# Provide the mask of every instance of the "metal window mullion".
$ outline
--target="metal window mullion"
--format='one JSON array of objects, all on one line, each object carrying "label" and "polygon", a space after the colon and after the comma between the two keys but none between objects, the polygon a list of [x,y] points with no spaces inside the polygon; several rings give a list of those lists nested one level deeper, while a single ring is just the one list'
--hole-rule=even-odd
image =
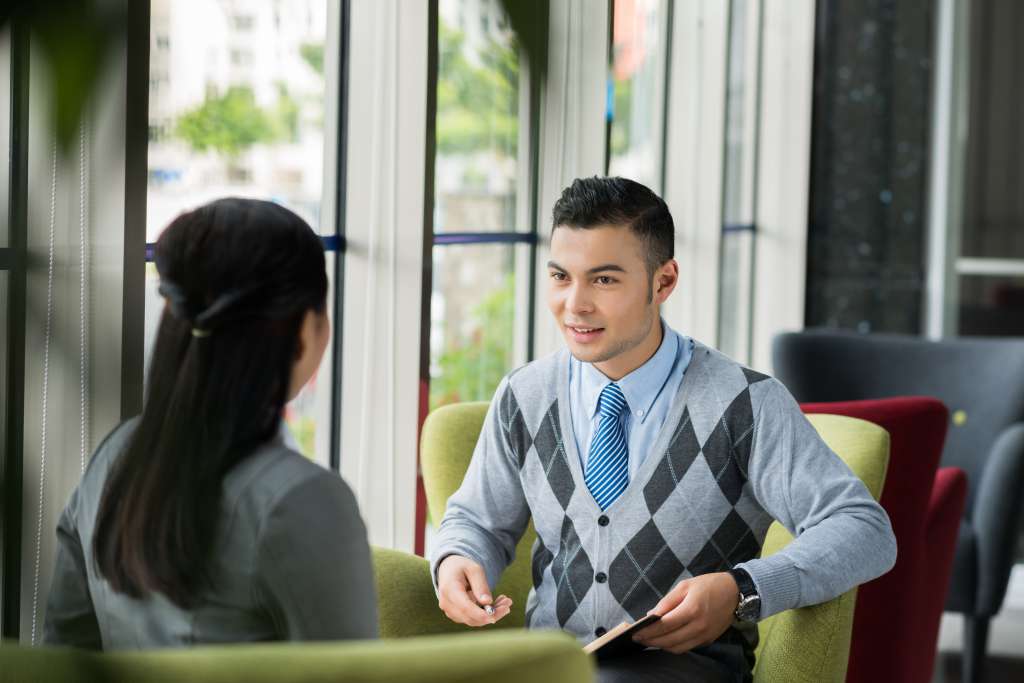
[{"label": "metal window mullion", "polygon": [[765,0],[756,0],[757,14],[754,68],[755,69],[753,118],[750,124],[753,128],[752,137],[750,187],[750,217],[752,224],[750,235],[750,266],[747,299],[747,320],[746,363],[753,364],[754,358],[754,320],[756,285],[757,253],[757,241],[758,237],[756,227],[758,221],[759,203],[760,138],[762,118],[763,90],[762,86],[764,57],[763,52],[764,46]]},{"label": "metal window mullion", "polygon": [[330,424],[328,463],[331,470],[340,471],[343,380],[344,300],[347,168],[347,135],[349,84],[349,62],[350,0],[342,0],[340,4],[338,94],[336,168],[335,186],[334,234],[323,239],[326,250],[335,252],[334,267],[334,333],[332,339],[332,368]]},{"label": "metal window mullion", "polygon": [[29,44],[27,27],[16,18],[9,23],[11,36],[10,82],[11,96],[10,127],[9,221],[11,262],[8,282],[7,339],[7,374],[4,454],[0,458],[0,484],[2,491],[0,530],[0,638],[18,639],[20,629],[22,492],[24,436],[24,393],[26,297],[25,253],[27,241],[28,209],[28,164]]},{"label": "metal window mullion", "polygon": [[433,233],[432,238],[432,246],[458,246],[480,244],[515,244],[519,243],[532,244],[537,242],[537,236],[535,232],[528,233],[522,232],[495,232],[491,233]]},{"label": "metal window mullion", "polygon": [[1024,277],[1024,259],[983,258],[975,257],[960,257],[955,260],[955,273],[959,276],[964,275],[1002,277]]},{"label": "metal window mullion", "polygon": [[125,165],[124,248],[123,257],[121,383],[120,417],[124,420],[141,413],[143,401],[145,357],[145,262],[138,257],[146,253],[146,230],[148,179],[148,141],[150,14],[150,1],[126,3],[126,24],[124,28],[126,77],[124,161]]}]

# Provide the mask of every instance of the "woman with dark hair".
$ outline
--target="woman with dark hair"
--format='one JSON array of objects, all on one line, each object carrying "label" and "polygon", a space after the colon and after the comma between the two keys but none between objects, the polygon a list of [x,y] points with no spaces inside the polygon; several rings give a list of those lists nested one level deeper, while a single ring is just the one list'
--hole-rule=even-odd
[{"label": "woman with dark hair", "polygon": [[150,366],[148,392],[142,414],[116,428],[98,448],[58,523],[59,551],[44,625],[45,642],[101,649],[146,648],[220,642],[369,638],[377,636],[376,604],[367,536],[352,492],[337,474],[327,471],[287,447],[280,438],[282,411],[317,369],[331,332],[325,310],[327,280],[322,245],[310,227],[291,211],[270,202],[231,198],[213,202],[175,218],[158,240],[154,254],[165,302]]}]

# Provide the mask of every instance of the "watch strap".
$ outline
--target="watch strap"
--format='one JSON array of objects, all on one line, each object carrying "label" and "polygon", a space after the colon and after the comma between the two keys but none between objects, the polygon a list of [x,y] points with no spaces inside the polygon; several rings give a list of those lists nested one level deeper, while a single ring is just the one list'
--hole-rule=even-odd
[{"label": "watch strap", "polygon": [[740,568],[733,568],[728,571],[737,583],[741,598],[758,596],[756,586],[748,572],[744,569]]}]

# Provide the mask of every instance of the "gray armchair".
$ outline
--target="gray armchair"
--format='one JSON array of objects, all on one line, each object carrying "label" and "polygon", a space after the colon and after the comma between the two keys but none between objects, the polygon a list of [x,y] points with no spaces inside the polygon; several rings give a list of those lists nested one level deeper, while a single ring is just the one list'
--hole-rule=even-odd
[{"label": "gray armchair", "polygon": [[989,619],[1001,610],[1022,526],[1022,501],[1024,497],[1024,340],[1012,338],[960,338],[934,342],[915,337],[896,335],[865,335],[835,331],[813,330],[776,336],[773,348],[774,372],[800,402],[842,401],[912,395],[936,396],[949,407],[951,421],[941,464],[963,468],[968,476],[968,497],[960,530],[946,610],[965,614],[963,680],[968,683],[980,682],[987,648]]}]

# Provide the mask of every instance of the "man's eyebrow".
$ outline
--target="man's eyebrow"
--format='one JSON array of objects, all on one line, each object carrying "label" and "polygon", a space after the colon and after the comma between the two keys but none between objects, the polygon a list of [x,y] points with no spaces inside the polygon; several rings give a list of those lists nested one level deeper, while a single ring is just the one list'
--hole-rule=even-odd
[{"label": "man's eyebrow", "polygon": [[587,275],[593,275],[599,273],[599,272],[610,271],[625,273],[625,269],[617,264],[609,263],[610,264],[605,264],[592,268],[587,271]]},{"label": "man's eyebrow", "polygon": [[[612,271],[617,272],[626,273],[626,270],[622,267],[613,263],[607,263],[588,269],[586,275],[593,275],[602,272]],[[553,269],[560,271],[564,273],[567,272],[562,266],[553,261],[548,261],[547,267]]]}]

